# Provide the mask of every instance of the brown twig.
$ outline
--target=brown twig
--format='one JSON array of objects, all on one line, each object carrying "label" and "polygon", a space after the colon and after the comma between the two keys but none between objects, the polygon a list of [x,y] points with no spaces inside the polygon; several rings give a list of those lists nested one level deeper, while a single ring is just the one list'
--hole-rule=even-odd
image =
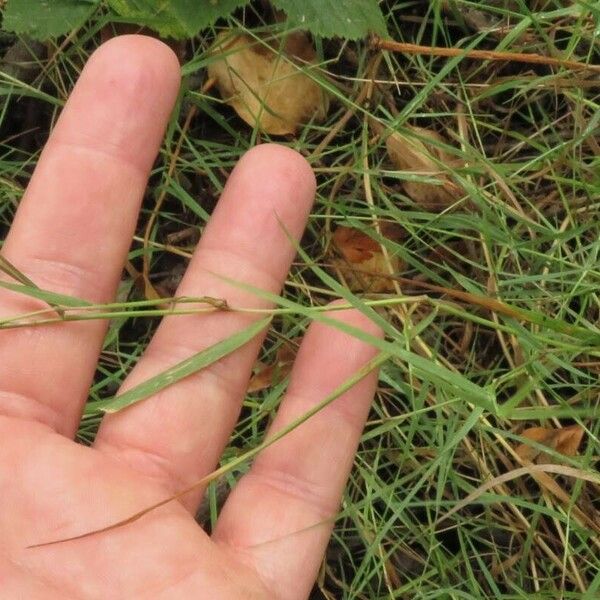
[{"label": "brown twig", "polygon": [[501,51],[481,50],[471,50],[456,48],[425,46],[382,39],[376,36],[371,39],[371,47],[401,53],[448,57],[461,57],[482,60],[517,62],[563,67],[572,70],[592,70],[600,73],[600,65],[587,64],[571,60],[564,60],[533,53],[517,53]]}]

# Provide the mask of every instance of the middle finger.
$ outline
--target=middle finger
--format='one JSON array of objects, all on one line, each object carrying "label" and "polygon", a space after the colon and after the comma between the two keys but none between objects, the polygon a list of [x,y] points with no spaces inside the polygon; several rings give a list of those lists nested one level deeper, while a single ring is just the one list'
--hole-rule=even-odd
[{"label": "middle finger", "polygon": [[[314,199],[315,186],[314,175],[306,162],[299,154],[282,146],[261,145],[248,152],[235,168],[177,292],[178,296],[208,296],[225,299],[231,307],[267,307],[268,303],[255,295],[225,281],[224,277],[273,292],[279,292],[296,251],[287,234],[299,239]],[[119,458],[141,473],[158,480],[170,491],[180,490],[212,470],[219,458],[238,416],[242,399],[261,341],[259,336],[234,353],[142,402],[104,419],[96,440],[97,449]],[[124,383],[121,391],[126,391],[207,347],[227,338],[257,319],[256,315],[230,312],[165,317],[143,357]],[[189,508],[196,506],[201,490],[184,499]]]}]

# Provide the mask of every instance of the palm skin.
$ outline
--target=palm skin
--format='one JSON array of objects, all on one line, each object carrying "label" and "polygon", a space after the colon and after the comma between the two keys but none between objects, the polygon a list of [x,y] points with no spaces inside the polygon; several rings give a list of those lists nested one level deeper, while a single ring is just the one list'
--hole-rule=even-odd
[{"label": "palm skin", "polygon": [[181,504],[174,503],[130,525],[114,531],[73,542],[34,549],[26,549],[25,544],[53,539],[117,521],[170,494],[163,486],[95,450],[79,446],[39,424],[1,418],[0,431],[3,441],[0,452],[1,470],[2,515],[0,519],[3,552],[0,556],[0,578],[3,598],[199,598],[269,598],[274,597],[242,552],[236,552],[225,545],[212,542]]},{"label": "palm skin", "polygon": [[[80,539],[30,548],[44,542],[67,538],[114,524],[186,487],[213,471],[235,423],[251,370],[261,343],[260,336],[210,367],[125,410],[105,418],[92,449],[73,442],[107,325],[97,320],[0,330],[0,594],[3,599],[239,599],[267,598],[299,600],[307,597],[314,582],[376,385],[377,373],[371,372],[322,411],[258,455],[251,468],[232,491],[210,538],[192,518],[204,491],[199,488],[129,524]],[[1,251],[3,256],[42,288],[98,303],[110,301],[119,281],[149,173],[178,92],[180,71],[173,53],[159,41],[139,36],[122,36],[102,46],[88,62],[46,146]],[[287,235],[299,239],[313,201],[315,184],[310,168],[301,156],[282,146],[264,145],[247,152],[233,171],[179,289],[177,295],[223,297],[231,307],[269,308],[269,303],[228,280],[242,281],[277,294],[295,253]],[[376,355],[372,347],[330,325],[312,324],[305,335],[285,397],[266,435],[275,433],[317,404]],[[253,313],[232,311],[165,317],[148,348],[122,386],[124,391],[249,325],[256,317]],[[0,319],[48,308],[40,302],[0,286]],[[376,339],[379,329],[360,313],[344,310],[332,317]]]}]

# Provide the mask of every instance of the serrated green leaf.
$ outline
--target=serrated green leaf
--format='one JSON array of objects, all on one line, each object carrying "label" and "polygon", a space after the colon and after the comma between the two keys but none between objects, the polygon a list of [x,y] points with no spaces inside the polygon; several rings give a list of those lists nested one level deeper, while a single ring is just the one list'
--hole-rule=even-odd
[{"label": "serrated green leaf", "polygon": [[357,39],[365,36],[372,32],[382,35],[386,34],[385,19],[379,7],[377,0],[305,0],[301,2],[297,0],[272,0],[273,5],[285,12],[293,25],[306,29],[317,35],[324,37],[332,37],[337,36],[348,39]]},{"label": "serrated green leaf", "polygon": [[108,0],[110,7],[119,15],[138,24],[142,24],[156,31],[163,37],[184,38],[195,36],[202,28],[212,25],[219,18],[227,16],[236,9],[248,3],[250,0]]},{"label": "serrated green leaf", "polygon": [[99,0],[9,0],[4,12],[3,21],[3,28],[18,34],[26,34],[35,39],[44,40],[65,34],[82,24],[95,8]]}]

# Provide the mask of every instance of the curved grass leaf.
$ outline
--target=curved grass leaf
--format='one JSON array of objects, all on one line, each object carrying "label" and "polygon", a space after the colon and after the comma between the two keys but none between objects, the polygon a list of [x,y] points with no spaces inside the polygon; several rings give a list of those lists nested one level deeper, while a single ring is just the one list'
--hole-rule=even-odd
[{"label": "curved grass leaf", "polygon": [[43,301],[53,306],[60,306],[64,308],[71,307],[91,306],[91,303],[83,299],[78,298],[45,290],[33,285],[26,285],[15,283],[0,281],[0,287]]}]

